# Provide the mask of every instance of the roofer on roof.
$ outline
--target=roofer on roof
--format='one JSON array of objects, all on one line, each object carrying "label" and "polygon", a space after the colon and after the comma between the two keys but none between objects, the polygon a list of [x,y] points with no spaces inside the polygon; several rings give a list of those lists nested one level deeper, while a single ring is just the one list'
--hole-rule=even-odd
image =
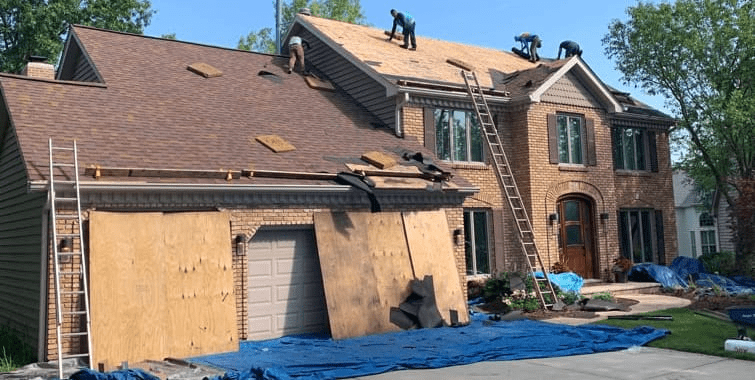
[{"label": "roofer on roof", "polygon": [[410,50],[416,50],[417,47],[415,33],[415,21],[410,14],[399,12],[392,8],[390,12],[393,17],[394,17],[392,30],[389,38],[388,39],[389,43],[393,39],[397,25],[401,25],[404,39],[404,45],[400,46],[403,48],[409,48],[409,43],[411,38],[411,44],[412,46]]},{"label": "roofer on roof", "polygon": [[580,48],[579,44],[573,41],[566,40],[560,43],[557,59],[560,59],[561,54],[562,50],[565,50],[565,59],[575,55],[581,56],[582,52]]},{"label": "roofer on roof", "polygon": [[310,47],[309,43],[305,40],[298,36],[292,36],[289,40],[289,54],[290,56],[288,66],[288,72],[290,75],[295,68],[297,61],[301,63],[302,71],[303,75],[307,73],[304,57],[304,50],[302,45],[306,45],[307,49],[311,48]]}]

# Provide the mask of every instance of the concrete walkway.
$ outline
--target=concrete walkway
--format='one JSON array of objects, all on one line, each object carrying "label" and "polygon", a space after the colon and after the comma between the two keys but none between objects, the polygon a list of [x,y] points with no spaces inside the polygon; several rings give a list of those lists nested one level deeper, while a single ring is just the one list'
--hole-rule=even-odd
[{"label": "concrete walkway", "polygon": [[[378,375],[355,378],[367,380],[392,380],[505,379],[612,380],[636,379],[671,380],[709,380],[713,379],[742,380],[755,378],[755,361],[747,361],[647,347],[633,347],[620,351],[585,355],[511,361],[482,362],[468,365],[426,370],[410,370],[390,372]],[[557,318],[545,320],[545,322],[575,325],[590,323],[607,318],[610,315],[625,315],[688,306],[690,301],[682,298],[653,294],[623,294],[619,296],[636,300],[640,303],[631,306],[631,312],[614,311],[598,313],[597,317],[589,319],[575,318]]]}]

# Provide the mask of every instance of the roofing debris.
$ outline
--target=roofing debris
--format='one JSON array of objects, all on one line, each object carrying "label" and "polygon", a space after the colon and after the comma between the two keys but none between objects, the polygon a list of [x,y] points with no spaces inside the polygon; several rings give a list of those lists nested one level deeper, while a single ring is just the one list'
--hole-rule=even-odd
[{"label": "roofing debris", "polygon": [[449,58],[445,61],[450,64],[458,67],[464,70],[469,71],[475,71],[475,67],[472,65],[463,61],[453,58]]},{"label": "roofing debris", "polygon": [[271,150],[276,153],[280,153],[292,151],[296,150],[296,147],[281,137],[277,135],[261,135],[255,137],[255,140],[262,144]]},{"label": "roofing debris", "polygon": [[384,169],[393,167],[397,164],[396,160],[391,156],[381,152],[376,151],[372,151],[363,154],[361,159],[371,164],[380,169]]},{"label": "roofing debris", "polygon": [[222,76],[222,71],[206,63],[201,62],[197,62],[192,64],[187,67],[188,70],[205,77],[205,78],[209,78],[218,77]]}]

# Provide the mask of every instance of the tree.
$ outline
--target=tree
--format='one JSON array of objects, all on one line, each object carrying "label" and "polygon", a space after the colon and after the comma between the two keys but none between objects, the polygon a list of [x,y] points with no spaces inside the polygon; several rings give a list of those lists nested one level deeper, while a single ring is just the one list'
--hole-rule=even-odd
[{"label": "tree", "polygon": [[605,54],[614,60],[624,82],[637,84],[648,94],[661,94],[678,119],[678,126],[672,132],[673,142],[686,152],[677,166],[687,171],[692,178],[705,189],[719,191],[734,211],[734,230],[737,241],[737,258],[739,262],[755,250],[755,210],[742,207],[742,200],[753,199],[755,158],[755,30],[755,3],[749,0],[678,0],[672,4],[667,3],[653,4],[641,2],[627,9],[629,21],[613,20],[603,40]]},{"label": "tree", "polygon": [[[359,0],[293,0],[282,4],[282,15],[281,38],[283,38],[287,29],[292,25],[296,15],[301,8],[309,8],[312,15],[320,17],[358,24],[363,24],[365,20]],[[274,28],[267,27],[259,30],[250,32],[246,37],[240,37],[238,45],[239,49],[255,51],[274,54],[276,48]],[[276,10],[276,0],[273,0],[273,9]]]},{"label": "tree", "polygon": [[149,1],[145,0],[0,0],[0,72],[18,72],[23,66],[28,55],[41,55],[53,60],[57,59],[61,52],[68,26],[72,24],[80,24],[120,31],[135,33],[141,33],[149,23],[154,12]]}]

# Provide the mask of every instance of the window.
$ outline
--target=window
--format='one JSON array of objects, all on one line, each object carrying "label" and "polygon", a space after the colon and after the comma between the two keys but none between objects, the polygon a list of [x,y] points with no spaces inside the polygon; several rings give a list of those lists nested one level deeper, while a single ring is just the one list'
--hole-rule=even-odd
[{"label": "window", "polygon": [[708,254],[717,253],[715,230],[704,230],[700,232],[702,255]]},{"label": "window", "polygon": [[613,151],[614,165],[615,169],[637,171],[657,171],[657,160],[655,138],[655,132],[640,128],[613,128]]},{"label": "window", "polygon": [[690,231],[690,237],[691,247],[692,257],[695,258],[698,256],[696,246],[696,238],[695,233],[694,231]]},{"label": "window", "polygon": [[483,162],[483,138],[481,134],[481,130],[475,114],[471,111],[443,109],[434,109],[435,135],[435,148],[436,154],[441,160],[456,161]]},{"label": "window", "polygon": [[703,255],[717,252],[716,241],[715,221],[712,216],[708,213],[702,213],[699,218],[700,236],[700,242],[701,250]]},{"label": "window", "polygon": [[658,252],[658,246],[657,242],[659,237],[656,233],[657,226],[656,225],[656,215],[654,210],[643,209],[620,210],[619,215],[620,244],[622,256],[629,258],[635,263],[655,263],[659,257]]},{"label": "window", "polygon": [[488,212],[484,211],[470,210],[464,210],[464,216],[465,250],[467,275],[490,274],[490,249],[489,230],[488,226],[489,216]]},{"label": "window", "polygon": [[583,118],[580,116],[558,115],[556,116],[558,139],[559,163],[579,164],[583,164],[583,141],[582,134]]}]

